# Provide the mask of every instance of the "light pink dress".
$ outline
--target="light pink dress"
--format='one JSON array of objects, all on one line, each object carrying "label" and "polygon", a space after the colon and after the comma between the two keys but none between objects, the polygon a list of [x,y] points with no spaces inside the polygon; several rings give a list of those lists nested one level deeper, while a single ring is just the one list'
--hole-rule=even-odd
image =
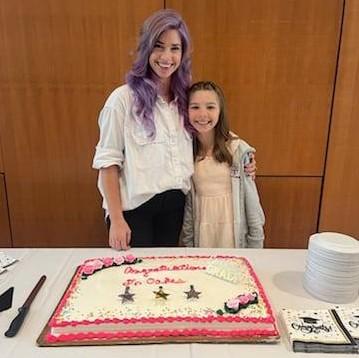
[{"label": "light pink dress", "polygon": [[218,163],[213,157],[206,157],[202,160],[196,161],[193,179],[196,195],[195,206],[196,214],[195,216],[196,220],[195,224],[196,230],[199,234],[199,247],[216,248],[214,247],[230,248],[234,248],[233,215],[233,208],[230,169],[227,163]]}]

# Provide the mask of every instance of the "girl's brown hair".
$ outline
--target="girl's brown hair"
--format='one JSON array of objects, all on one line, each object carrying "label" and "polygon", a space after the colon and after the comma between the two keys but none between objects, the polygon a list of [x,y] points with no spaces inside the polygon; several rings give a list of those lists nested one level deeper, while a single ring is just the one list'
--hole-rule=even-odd
[{"label": "girl's brown hair", "polygon": [[[214,141],[213,155],[216,160],[221,163],[224,162],[231,166],[233,161],[232,155],[228,147],[229,142],[237,138],[230,134],[229,130],[225,100],[223,92],[220,87],[211,81],[202,81],[195,83],[189,88],[188,95],[189,101],[190,98],[195,92],[203,90],[208,91],[212,91],[216,93],[218,98],[220,109],[219,119],[217,124],[214,129],[215,132]],[[196,136],[194,136],[193,145],[194,155],[195,159],[201,160],[205,158],[200,154],[201,146]]]}]

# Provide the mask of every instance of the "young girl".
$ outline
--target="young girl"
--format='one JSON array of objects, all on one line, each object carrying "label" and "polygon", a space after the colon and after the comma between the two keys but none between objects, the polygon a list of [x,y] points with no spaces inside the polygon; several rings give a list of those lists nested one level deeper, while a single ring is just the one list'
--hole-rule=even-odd
[{"label": "young girl", "polygon": [[[167,246],[177,246],[183,220],[185,197],[190,188],[190,178],[193,172],[192,136],[186,129],[189,125],[187,120],[187,91],[191,80],[190,41],[187,27],[179,14],[172,10],[160,10],[147,19],[142,26],[137,53],[137,58],[127,76],[127,83],[113,91],[107,100],[99,116],[100,136],[92,166],[99,170],[98,186],[103,198],[103,203],[109,228],[109,245],[116,249],[127,249],[131,246],[136,247]],[[255,167],[248,167],[248,172],[253,175]]]},{"label": "young girl", "polygon": [[251,161],[251,156],[254,151],[248,144],[229,131],[223,94],[220,88],[213,82],[198,82],[189,89],[189,105],[188,109],[189,121],[197,132],[194,143],[195,170],[193,175],[191,192],[187,196],[182,236],[183,244],[187,246],[204,247],[247,247],[256,248],[263,247],[264,234],[263,230],[264,216],[260,203],[255,183],[251,178],[244,174],[244,165]]}]

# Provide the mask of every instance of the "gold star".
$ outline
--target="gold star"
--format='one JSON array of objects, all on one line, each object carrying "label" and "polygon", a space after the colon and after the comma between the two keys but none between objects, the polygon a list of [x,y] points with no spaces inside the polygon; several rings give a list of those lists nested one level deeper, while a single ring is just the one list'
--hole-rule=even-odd
[{"label": "gold star", "polygon": [[169,294],[164,292],[162,286],[159,286],[159,290],[157,291],[153,291],[154,295],[155,293],[155,298],[157,299],[159,298],[167,300],[167,296],[169,296]]}]

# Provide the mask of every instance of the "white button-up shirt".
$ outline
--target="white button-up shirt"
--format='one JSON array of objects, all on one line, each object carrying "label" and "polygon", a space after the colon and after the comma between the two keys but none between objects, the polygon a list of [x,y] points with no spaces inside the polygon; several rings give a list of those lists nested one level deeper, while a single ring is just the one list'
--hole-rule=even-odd
[{"label": "white button-up shirt", "polygon": [[[150,199],[157,194],[172,189],[180,189],[186,194],[190,188],[190,178],[193,173],[193,162],[192,139],[183,126],[183,122],[174,101],[168,104],[161,97],[157,99],[153,113],[156,130],[156,135],[154,139],[149,138],[147,133],[135,114],[134,98],[128,84],[115,89],[107,100],[99,116],[100,138],[96,147],[96,151],[93,162],[93,168],[98,169],[116,165],[120,168],[120,178],[121,198],[123,210],[130,210],[136,208]],[[98,187],[103,197],[103,208],[107,211],[108,207],[104,194],[103,186],[99,175]]]}]

